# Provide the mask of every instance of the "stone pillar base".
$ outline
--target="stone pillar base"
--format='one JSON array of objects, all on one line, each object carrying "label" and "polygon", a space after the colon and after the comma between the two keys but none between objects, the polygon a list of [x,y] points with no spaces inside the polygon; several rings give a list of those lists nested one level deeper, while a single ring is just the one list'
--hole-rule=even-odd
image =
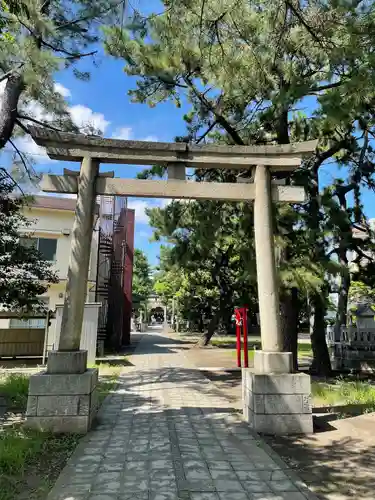
[{"label": "stone pillar base", "polygon": [[87,367],[87,357],[88,353],[86,350],[68,351],[60,351],[57,350],[53,351],[49,351],[48,354],[47,369],[47,373],[52,374],[81,374],[85,372]]},{"label": "stone pillar base", "polygon": [[84,434],[89,430],[98,409],[97,384],[98,380],[98,369],[88,369],[84,373],[66,374],[44,372],[30,377],[29,391],[25,426],[38,430],[56,433],[73,433]]},{"label": "stone pillar base", "polygon": [[259,350],[255,350],[254,355],[254,371],[261,374],[282,373],[292,373],[292,352],[272,352]]},{"label": "stone pillar base", "polygon": [[249,369],[243,368],[242,373],[243,416],[253,430],[260,433],[276,435],[305,434],[313,432],[313,427],[311,401],[311,383],[309,375],[297,373],[271,374],[256,374]]}]

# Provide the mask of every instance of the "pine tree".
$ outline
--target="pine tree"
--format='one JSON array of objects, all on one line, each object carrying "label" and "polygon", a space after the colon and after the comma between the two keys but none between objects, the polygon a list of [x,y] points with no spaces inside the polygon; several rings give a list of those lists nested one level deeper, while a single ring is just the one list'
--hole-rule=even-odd
[{"label": "pine tree", "polygon": [[72,67],[75,77],[86,80],[90,77],[88,72],[79,70],[78,62],[85,58],[94,57],[98,51],[96,46],[100,38],[100,29],[102,24],[115,22],[124,0],[97,0],[93,2],[85,0],[1,0],[0,33],[1,48],[0,55],[0,86],[4,87],[0,105],[0,150],[9,142],[18,152],[12,137],[18,134],[29,133],[29,125],[36,124],[53,129],[78,132],[77,127],[73,123],[64,98],[54,84],[54,75],[60,70]]},{"label": "pine tree", "polygon": [[[169,98],[179,106],[184,99],[192,108],[186,116],[187,134],[178,140],[200,143],[211,141],[235,144],[256,144],[283,143],[319,138],[319,145],[314,155],[304,161],[303,166],[288,182],[304,184],[310,200],[299,211],[300,222],[307,233],[304,241],[288,241],[282,255],[288,261],[290,255],[297,259],[304,255],[319,267],[313,281],[326,278],[336,264],[332,262],[331,241],[326,235],[334,230],[327,223],[330,211],[322,202],[320,186],[320,170],[329,161],[339,162],[344,168],[349,182],[355,171],[360,172],[357,193],[374,173],[370,143],[363,149],[362,130],[364,120],[369,134],[373,133],[374,97],[373,91],[374,71],[373,46],[374,20],[372,3],[313,0],[302,4],[283,0],[272,2],[240,0],[234,3],[211,0],[164,1],[165,12],[144,17],[137,11],[127,31],[108,27],[106,47],[109,53],[124,60],[127,74],[138,77],[137,87],[129,93],[134,100],[154,105]],[[312,342],[316,368],[319,373],[330,374],[330,364],[325,338],[325,310],[329,291],[328,280],[308,295],[315,315]],[[290,280],[290,286],[283,287],[282,308],[292,309],[291,304],[296,305],[296,280]],[[144,175],[160,174],[162,169],[157,166]],[[364,176],[361,154],[364,150],[367,172]],[[311,107],[305,114],[297,109],[302,106]],[[299,328],[294,314],[293,333]],[[212,174],[208,171],[205,178],[209,179]]]}]

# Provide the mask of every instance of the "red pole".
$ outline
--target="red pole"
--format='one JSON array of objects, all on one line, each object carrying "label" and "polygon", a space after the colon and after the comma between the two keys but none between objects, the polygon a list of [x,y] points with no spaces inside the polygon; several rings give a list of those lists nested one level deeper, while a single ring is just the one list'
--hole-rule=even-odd
[{"label": "red pole", "polygon": [[247,314],[247,307],[243,307],[242,309],[243,317],[243,337],[244,357],[244,364],[245,368],[248,368],[248,335]]},{"label": "red pole", "polygon": [[239,309],[235,309],[236,329],[236,341],[237,361],[237,366],[241,368],[241,328],[240,323],[241,317]]}]

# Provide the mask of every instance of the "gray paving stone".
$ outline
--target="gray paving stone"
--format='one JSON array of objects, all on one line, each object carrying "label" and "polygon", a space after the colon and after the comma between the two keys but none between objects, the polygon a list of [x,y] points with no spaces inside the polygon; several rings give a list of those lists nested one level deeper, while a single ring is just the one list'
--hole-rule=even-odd
[{"label": "gray paving stone", "polygon": [[120,491],[121,487],[121,482],[119,481],[106,481],[108,482],[94,483],[93,488],[94,493],[98,492],[106,493],[110,494],[117,493]]},{"label": "gray paving stone", "polygon": [[114,472],[120,472],[123,470],[124,466],[122,462],[118,463],[109,462],[105,462],[101,464],[99,469],[99,473]]},{"label": "gray paving stone", "polygon": [[212,478],[216,480],[216,479],[225,480],[233,480],[235,481],[239,479],[236,474],[233,470],[212,470],[211,468],[210,473]]},{"label": "gray paving stone", "polygon": [[281,493],[277,494],[273,493],[254,493],[251,498],[255,500],[307,500],[307,497],[302,494],[303,493],[297,492],[290,492],[286,493]]},{"label": "gray paving stone", "polygon": [[266,492],[271,492],[271,490],[267,484],[266,482],[260,481],[243,481],[241,482],[244,488],[247,492],[255,493]]},{"label": "gray paving stone", "polygon": [[225,461],[207,461],[208,466],[210,470],[228,470],[232,471],[233,469],[231,462]]},{"label": "gray paving stone", "polygon": [[[249,496],[247,493],[243,492],[230,492],[230,500],[252,500],[253,497],[249,497]],[[226,492],[219,492],[219,496],[220,500],[228,500],[228,493]]]},{"label": "gray paving stone", "polygon": [[193,469],[185,471],[185,475],[187,480],[209,480],[211,479],[211,475],[207,469],[201,468],[203,469]]},{"label": "gray paving stone", "polygon": [[122,375],[116,393],[107,398],[99,413],[98,423],[90,433],[82,439],[79,446],[49,496],[47,500],[66,500],[68,494],[75,500],[306,500],[295,484],[259,443],[259,437],[255,437],[238,415],[230,410],[230,403],[217,394],[211,382],[198,371],[189,368],[183,351],[161,352],[146,340],[151,337],[145,334],[136,351],[143,354],[132,358],[133,368],[127,368]]},{"label": "gray paving stone", "polygon": [[[114,495],[99,494],[89,495],[89,500],[117,500],[117,495],[113,496]],[[76,498],[75,496],[74,499]]]},{"label": "gray paving stone", "polygon": [[219,500],[220,496],[216,493],[204,492],[200,492],[202,493],[193,493],[190,495],[191,499],[192,500]]},{"label": "gray paving stone", "polygon": [[149,500],[180,500],[181,497],[179,497],[177,491],[170,490],[172,491],[169,491],[149,492]]},{"label": "gray paving stone", "polygon": [[144,492],[148,490],[149,488],[149,482],[146,478],[141,480],[125,480],[122,486],[124,491],[133,492]]},{"label": "gray paving stone", "polygon": [[270,486],[271,490],[277,493],[280,492],[285,492],[298,491],[298,489],[290,480],[286,479],[287,480],[273,480],[268,482],[269,487]]},{"label": "gray paving stone", "polygon": [[214,484],[217,491],[226,492],[242,492],[245,490],[244,489],[240,482],[235,480],[225,480],[217,479],[219,480],[214,480]]},{"label": "gray paving stone", "polygon": [[117,500],[149,500],[149,493],[137,493],[121,492],[116,499]]}]

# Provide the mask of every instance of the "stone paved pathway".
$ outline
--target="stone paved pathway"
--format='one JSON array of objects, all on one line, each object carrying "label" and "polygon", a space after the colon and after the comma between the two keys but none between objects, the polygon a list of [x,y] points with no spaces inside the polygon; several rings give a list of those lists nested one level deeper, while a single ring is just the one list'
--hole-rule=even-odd
[{"label": "stone paved pathway", "polygon": [[295,500],[315,499],[272,452],[249,429],[238,414],[231,409],[228,402],[208,379],[198,370],[190,368],[182,350],[158,332],[144,335],[131,359],[134,367],[122,374],[118,388],[101,409],[96,427],[83,439],[49,496],[48,500]]}]

